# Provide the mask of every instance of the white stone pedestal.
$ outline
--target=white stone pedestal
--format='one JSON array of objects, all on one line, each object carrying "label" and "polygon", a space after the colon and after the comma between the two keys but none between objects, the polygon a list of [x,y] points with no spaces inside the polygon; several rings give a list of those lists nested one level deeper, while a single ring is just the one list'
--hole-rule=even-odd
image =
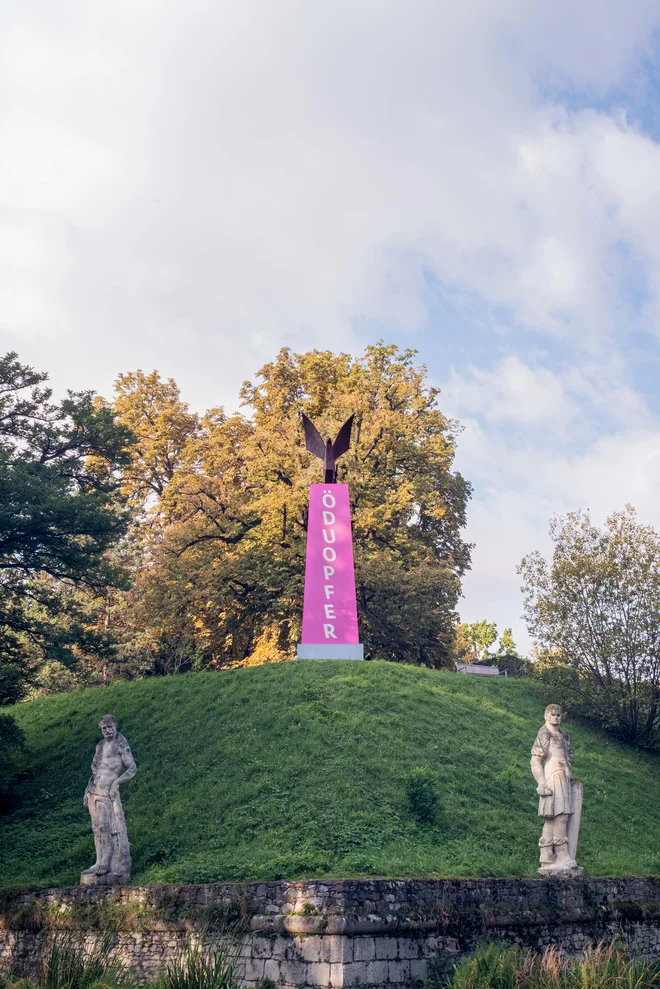
[{"label": "white stone pedestal", "polygon": [[80,879],[80,886],[127,886],[130,882],[130,874],[107,873],[99,875],[82,873]]},{"label": "white stone pedestal", "polygon": [[544,868],[542,867],[537,870],[538,874],[547,878],[555,877],[563,879],[570,878],[578,878],[584,876],[584,869],[579,866],[562,869]]},{"label": "white stone pedestal", "polygon": [[362,644],[342,644],[322,643],[320,644],[298,644],[297,649],[297,659],[302,660],[364,660],[364,648]]}]

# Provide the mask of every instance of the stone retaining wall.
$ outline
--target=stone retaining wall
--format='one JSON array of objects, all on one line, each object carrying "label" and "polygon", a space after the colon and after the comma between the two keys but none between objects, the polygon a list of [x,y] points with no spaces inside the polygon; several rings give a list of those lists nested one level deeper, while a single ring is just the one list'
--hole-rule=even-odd
[{"label": "stone retaining wall", "polygon": [[211,941],[230,925],[240,931],[240,967],[247,985],[316,986],[403,986],[431,976],[486,940],[502,940],[540,949],[552,944],[576,953],[592,942],[617,940],[646,956],[660,956],[660,879],[633,879],[428,880],[360,880],[246,884],[219,884],[108,889],[70,888],[0,894],[0,968],[17,975],[35,975],[56,931],[69,930],[88,943],[108,929],[116,930],[116,952],[146,982],[193,937]]}]

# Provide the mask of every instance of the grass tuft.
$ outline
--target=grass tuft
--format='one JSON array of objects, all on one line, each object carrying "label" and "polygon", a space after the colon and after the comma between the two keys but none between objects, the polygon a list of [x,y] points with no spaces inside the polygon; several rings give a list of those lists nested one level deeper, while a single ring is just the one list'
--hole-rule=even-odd
[{"label": "grass tuft", "polygon": [[239,989],[240,981],[236,973],[238,954],[238,942],[235,938],[229,937],[222,940],[216,940],[209,946],[204,947],[197,942],[189,942],[181,953],[168,963],[155,985],[155,989]]},{"label": "grass tuft", "polygon": [[439,797],[436,787],[437,774],[422,765],[413,768],[406,780],[406,794],[413,815],[420,824],[431,824],[435,822],[439,804]]}]

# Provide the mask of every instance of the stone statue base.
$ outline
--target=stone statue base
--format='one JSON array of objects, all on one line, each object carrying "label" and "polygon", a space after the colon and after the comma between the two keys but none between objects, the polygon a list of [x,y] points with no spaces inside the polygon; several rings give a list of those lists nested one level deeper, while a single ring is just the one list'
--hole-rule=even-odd
[{"label": "stone statue base", "polygon": [[537,870],[538,874],[544,877],[573,878],[584,876],[584,868],[577,866],[576,867],[560,869],[549,867],[542,867]]},{"label": "stone statue base", "polygon": [[100,875],[82,873],[80,879],[80,886],[124,886],[130,884],[130,874],[107,873]]}]

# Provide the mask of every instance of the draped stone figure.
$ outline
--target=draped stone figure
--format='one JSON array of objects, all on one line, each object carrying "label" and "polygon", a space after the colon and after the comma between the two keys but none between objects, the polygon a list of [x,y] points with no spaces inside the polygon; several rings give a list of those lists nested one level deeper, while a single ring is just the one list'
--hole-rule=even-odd
[{"label": "draped stone figure", "polygon": [[111,715],[105,715],[98,723],[104,738],[97,744],[92,764],[92,774],[84,794],[83,803],[90,813],[96,850],[96,863],[81,874],[81,885],[106,885],[125,884],[130,880],[131,868],[130,851],[124,815],[119,792],[119,785],[131,779],[136,774],[136,765],[127,740],[117,729],[116,719]]},{"label": "draped stone figure", "polygon": [[537,783],[537,793],[539,797],[539,816],[544,819],[543,832],[539,841],[540,853],[540,867],[537,871],[542,875],[565,873],[578,876],[584,872],[575,861],[582,805],[582,784],[572,778],[571,757],[573,753],[568,735],[560,729],[562,710],[559,705],[551,704],[545,709],[545,722],[538,734],[531,752],[531,771]]}]

